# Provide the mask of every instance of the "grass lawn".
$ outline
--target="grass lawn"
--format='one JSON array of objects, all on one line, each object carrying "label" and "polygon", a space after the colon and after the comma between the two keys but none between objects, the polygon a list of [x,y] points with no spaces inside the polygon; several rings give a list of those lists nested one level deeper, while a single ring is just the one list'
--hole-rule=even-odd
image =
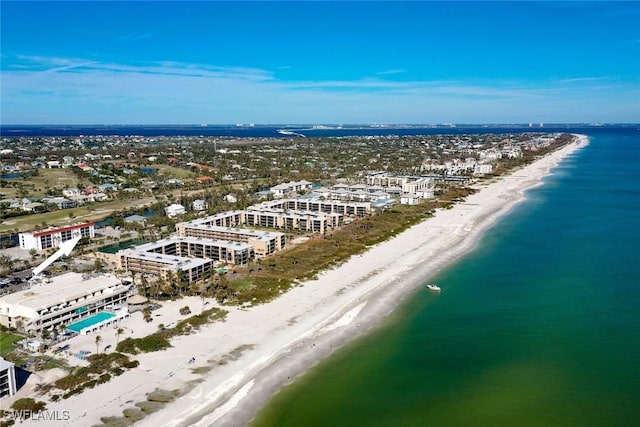
[{"label": "grass lawn", "polygon": [[17,335],[5,332],[0,332],[0,356],[4,358],[7,354],[13,351],[15,347],[14,344],[19,341],[23,339],[24,337]]},{"label": "grass lawn", "polygon": [[80,179],[68,168],[61,168],[59,169],[37,169],[38,175],[23,179],[3,180],[0,192],[5,198],[16,198],[20,196],[18,188],[22,187],[25,191],[25,197],[44,196],[49,188],[56,188],[61,190],[67,187],[76,187],[81,188],[91,183],[85,179]]},{"label": "grass lawn", "polygon": [[48,187],[52,187],[62,189],[66,187],[76,187],[81,188],[92,183],[86,179],[79,179],[75,173],[69,168],[61,168],[59,169],[38,169],[39,173],[38,176],[33,177],[28,180],[36,185],[36,188],[40,189],[44,195],[44,190]]},{"label": "grass lawn", "polygon": [[19,217],[8,218],[0,224],[0,232],[10,232],[17,228],[20,231],[32,230],[42,226],[43,221],[46,225],[61,226],[86,221],[95,221],[100,220],[108,216],[113,212],[130,209],[137,209],[143,206],[155,202],[155,198],[149,197],[140,199],[122,200],[117,200],[105,202],[99,202],[71,209],[67,209],[38,214],[27,215]]},{"label": "grass lawn", "polygon": [[68,370],[69,366],[66,360],[56,358],[50,355],[45,356],[39,356],[34,359],[35,365],[38,371],[47,370],[49,369],[60,368],[64,370]]},{"label": "grass lawn", "polygon": [[148,166],[157,170],[156,174],[160,175],[167,178],[186,179],[194,179],[199,175],[190,171],[190,170],[173,166],[161,164],[153,164]]}]

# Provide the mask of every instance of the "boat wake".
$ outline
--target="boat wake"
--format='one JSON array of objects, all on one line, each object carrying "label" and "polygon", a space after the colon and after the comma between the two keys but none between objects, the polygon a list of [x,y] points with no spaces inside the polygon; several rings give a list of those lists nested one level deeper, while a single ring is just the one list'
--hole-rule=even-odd
[{"label": "boat wake", "polygon": [[300,133],[295,132],[288,130],[280,129],[276,131],[279,133],[279,134],[291,136],[296,136],[306,138],[306,136]]}]

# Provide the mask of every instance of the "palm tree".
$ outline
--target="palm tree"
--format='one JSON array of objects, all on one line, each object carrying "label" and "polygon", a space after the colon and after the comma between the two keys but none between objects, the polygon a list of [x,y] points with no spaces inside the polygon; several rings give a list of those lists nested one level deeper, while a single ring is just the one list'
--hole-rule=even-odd
[{"label": "palm tree", "polygon": [[6,274],[10,273],[14,264],[14,260],[9,256],[3,254],[1,255],[0,256],[0,267],[2,274]]},{"label": "palm tree", "polygon": [[49,329],[42,329],[41,334],[41,336],[44,342],[46,343],[49,339],[51,337],[51,333]]},{"label": "palm tree", "polygon": [[153,320],[150,307],[148,305],[144,307],[142,311],[144,321],[148,323],[152,321]]},{"label": "palm tree", "polygon": [[161,289],[165,287],[165,282],[164,278],[161,276],[152,281],[151,286],[151,294],[153,298],[157,299]]},{"label": "palm tree", "polygon": [[116,348],[118,344],[120,336],[124,334],[124,332],[125,332],[123,328],[118,328],[116,331]]},{"label": "palm tree", "polygon": [[181,297],[183,295],[188,285],[186,277],[186,273],[183,269],[179,269],[175,272],[178,289],[178,293]]},{"label": "palm tree", "polygon": [[160,282],[161,291],[172,298],[175,293],[175,288],[176,278],[174,270],[168,270],[164,278],[160,275],[160,279],[164,279]]},{"label": "palm tree", "polygon": [[97,335],[95,339],[96,347],[96,353],[99,354],[99,345],[102,341],[102,339],[100,335]]},{"label": "palm tree", "polygon": [[61,335],[65,332],[66,328],[66,326],[62,323],[58,325],[58,334]]}]

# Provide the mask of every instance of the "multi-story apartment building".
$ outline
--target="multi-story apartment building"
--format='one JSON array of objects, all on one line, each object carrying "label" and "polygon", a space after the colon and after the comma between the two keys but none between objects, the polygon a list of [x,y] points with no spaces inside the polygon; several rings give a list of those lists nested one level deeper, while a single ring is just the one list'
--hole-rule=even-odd
[{"label": "multi-story apartment building", "polygon": [[15,365],[1,357],[0,358],[0,399],[6,395],[11,396],[15,394],[17,390],[17,386],[15,372]]},{"label": "multi-story apartment building", "polygon": [[266,210],[281,209],[285,211],[302,211],[315,212],[329,214],[339,214],[345,216],[351,216],[364,217],[371,213],[371,202],[356,202],[333,200],[326,200],[315,198],[307,198],[285,199],[271,201],[252,206],[251,208],[255,210]]},{"label": "multi-story apartment building", "polygon": [[399,176],[392,175],[386,172],[369,172],[365,177],[365,181],[367,185],[375,186],[388,187],[401,187],[403,183],[409,179],[407,177]]},{"label": "multi-story apartment building", "polygon": [[402,184],[402,189],[403,193],[412,194],[418,195],[423,198],[432,198],[434,194],[434,189],[435,185],[433,179],[429,178],[422,177],[414,180],[410,180]]},{"label": "multi-story apartment building", "polygon": [[343,219],[344,215],[336,213],[328,213],[304,211],[300,211],[288,212],[283,209],[250,209],[245,212],[245,225],[273,228],[292,229],[324,234],[331,228],[340,227],[343,223]]},{"label": "multi-story apartment building", "polygon": [[365,176],[365,180],[368,185],[374,186],[378,186],[386,188],[391,187],[401,187],[402,193],[416,195],[423,198],[428,198],[433,197],[435,182],[432,178],[421,176],[394,176],[384,172],[372,172]]},{"label": "multi-story apartment building", "polygon": [[128,272],[133,272],[145,274],[151,274],[165,278],[169,277],[170,272],[174,274],[178,279],[190,283],[204,278],[211,273],[214,268],[214,260],[207,258],[191,258],[152,252],[138,251],[134,249],[127,249],[117,253],[119,267]]},{"label": "multi-story apartment building", "polygon": [[217,261],[238,265],[246,265],[254,256],[254,251],[252,246],[246,243],[206,239],[190,237],[171,237],[154,242],[119,251],[117,254],[120,258],[120,266],[122,266],[122,257],[127,256],[133,253],[143,253],[169,255],[176,257],[185,257],[206,258]]},{"label": "multi-story apartment building", "polygon": [[[188,222],[188,224],[193,224],[223,227],[235,227],[244,224],[244,215],[245,211],[239,210],[234,210],[220,213],[202,218],[196,219]],[[177,224],[176,227],[180,236],[181,234],[179,228],[181,224]]]},{"label": "multi-story apartment building", "polygon": [[34,232],[19,233],[20,248],[29,250],[31,249],[42,250],[59,247],[61,243],[78,237],[87,237],[91,238],[95,237],[95,228],[93,222],[85,222],[64,227],[50,228]]},{"label": "multi-story apartment building", "polygon": [[66,325],[103,310],[125,303],[133,289],[130,283],[122,281],[114,275],[106,274],[90,275],[70,272],[50,279],[50,283],[42,283],[33,285],[28,289],[23,290],[4,296],[0,301],[0,324],[9,327],[13,327],[23,332],[36,334],[44,329],[54,330],[61,325]]},{"label": "multi-story apartment building", "polygon": [[176,224],[177,234],[183,237],[198,237],[206,239],[223,240],[234,242],[243,242],[248,244],[253,247],[255,257],[260,258],[264,257],[283,249],[285,245],[286,238],[284,234],[279,232],[273,232],[208,225],[200,220]]},{"label": "multi-story apartment building", "polygon": [[283,197],[289,194],[294,193],[299,191],[308,190],[312,188],[312,183],[303,180],[301,181],[297,181],[286,183],[279,184],[275,186],[270,188],[270,190],[275,198]]}]

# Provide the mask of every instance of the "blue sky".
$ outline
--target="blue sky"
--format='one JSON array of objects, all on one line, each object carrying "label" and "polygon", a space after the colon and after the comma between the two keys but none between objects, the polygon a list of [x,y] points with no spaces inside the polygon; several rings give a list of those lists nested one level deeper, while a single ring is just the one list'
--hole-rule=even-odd
[{"label": "blue sky", "polygon": [[0,5],[1,27],[1,124],[22,124],[377,123],[463,123],[594,122],[609,123],[640,122],[640,3],[634,2],[252,2],[154,2],[96,1],[54,2],[2,1]]}]

